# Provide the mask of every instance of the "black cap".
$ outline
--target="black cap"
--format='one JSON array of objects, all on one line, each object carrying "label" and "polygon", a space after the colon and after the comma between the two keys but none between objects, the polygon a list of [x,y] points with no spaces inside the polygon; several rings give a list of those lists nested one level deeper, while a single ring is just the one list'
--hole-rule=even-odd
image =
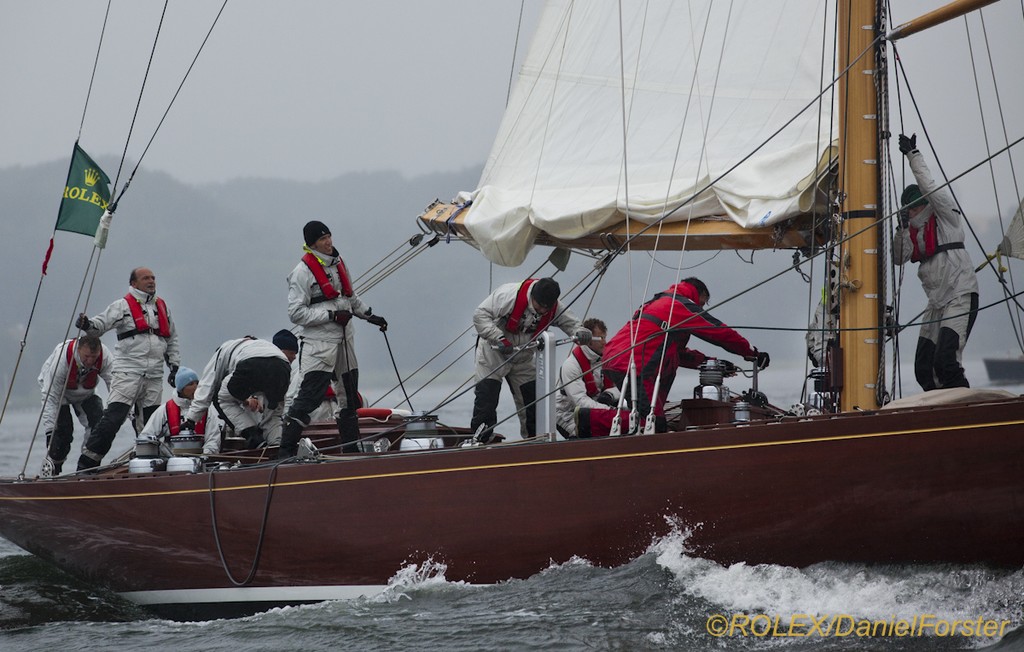
[{"label": "black cap", "polygon": [[298,351],[298,342],[297,337],[289,330],[283,329],[274,334],[271,342],[281,350]]},{"label": "black cap", "polygon": [[332,234],[330,230],[324,223],[314,220],[307,223],[303,228],[303,235],[306,246],[313,246],[321,237]]},{"label": "black cap", "polygon": [[531,298],[541,305],[552,309],[557,303],[560,293],[560,288],[557,282],[550,278],[541,278],[535,282],[531,289]]}]

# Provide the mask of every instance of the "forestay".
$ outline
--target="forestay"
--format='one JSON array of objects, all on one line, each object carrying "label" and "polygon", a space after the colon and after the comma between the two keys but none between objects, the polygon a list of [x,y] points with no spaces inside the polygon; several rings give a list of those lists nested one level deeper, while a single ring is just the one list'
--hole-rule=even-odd
[{"label": "forestay", "polygon": [[[460,200],[473,199],[465,224],[487,257],[498,264],[520,265],[540,230],[570,240],[620,222],[628,207],[628,216],[649,223],[682,206],[689,198],[746,157],[823,91],[832,76],[834,39],[821,37],[826,26],[830,35],[834,18],[818,0],[792,0],[783,3],[740,0],[730,3],[622,0],[621,33],[618,2],[554,0],[546,6],[476,191],[460,194]],[[809,209],[831,139],[832,92],[824,93],[824,107],[813,106],[736,169],[669,217],[673,220],[726,215],[744,228],[773,224]],[[627,119],[624,157],[623,106]]]}]

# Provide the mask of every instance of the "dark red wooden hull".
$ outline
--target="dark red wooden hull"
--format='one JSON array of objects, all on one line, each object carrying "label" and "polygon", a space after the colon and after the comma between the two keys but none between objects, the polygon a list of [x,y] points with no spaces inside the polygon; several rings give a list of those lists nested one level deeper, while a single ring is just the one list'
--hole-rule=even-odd
[{"label": "dark red wooden hull", "polygon": [[[704,428],[668,434],[357,457],[338,461],[240,469],[206,474],[0,482],[0,535],[71,572],[147,604],[286,603],[352,595],[385,585],[403,566],[429,559],[446,565],[447,580],[483,583],[525,577],[577,555],[603,566],[621,565],[643,553],[651,541],[677,527],[693,531],[687,541],[692,554],[725,563],[740,561],[802,566],[826,560],[877,563],[977,563],[1014,568],[1024,566],[1024,399],[984,404],[820,417]],[[224,567],[240,582],[257,562],[251,583],[236,591]],[[223,565],[213,530],[220,535]]]}]

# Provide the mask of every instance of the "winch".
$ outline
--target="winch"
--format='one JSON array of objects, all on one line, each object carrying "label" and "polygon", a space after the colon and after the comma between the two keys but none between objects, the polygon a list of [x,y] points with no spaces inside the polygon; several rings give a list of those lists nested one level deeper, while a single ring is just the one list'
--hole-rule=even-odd
[{"label": "winch", "polygon": [[405,418],[405,434],[401,441],[399,449],[404,451],[409,450],[423,450],[444,448],[444,441],[438,436],[437,425],[438,416],[424,411],[418,411]]},{"label": "winch", "polygon": [[694,390],[694,399],[707,399],[719,401],[728,401],[730,397],[730,389],[723,384],[727,366],[721,361],[715,358],[707,358],[699,367],[699,384]]}]

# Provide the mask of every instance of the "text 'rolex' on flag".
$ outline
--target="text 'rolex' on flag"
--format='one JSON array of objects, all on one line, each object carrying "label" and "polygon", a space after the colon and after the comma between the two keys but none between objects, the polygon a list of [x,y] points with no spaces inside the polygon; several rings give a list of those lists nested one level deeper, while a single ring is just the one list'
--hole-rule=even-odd
[{"label": "text 'rolex' on flag", "polygon": [[91,236],[95,235],[100,219],[108,205],[110,200],[109,178],[84,150],[76,143],[58,216],[55,230],[69,231]]}]

